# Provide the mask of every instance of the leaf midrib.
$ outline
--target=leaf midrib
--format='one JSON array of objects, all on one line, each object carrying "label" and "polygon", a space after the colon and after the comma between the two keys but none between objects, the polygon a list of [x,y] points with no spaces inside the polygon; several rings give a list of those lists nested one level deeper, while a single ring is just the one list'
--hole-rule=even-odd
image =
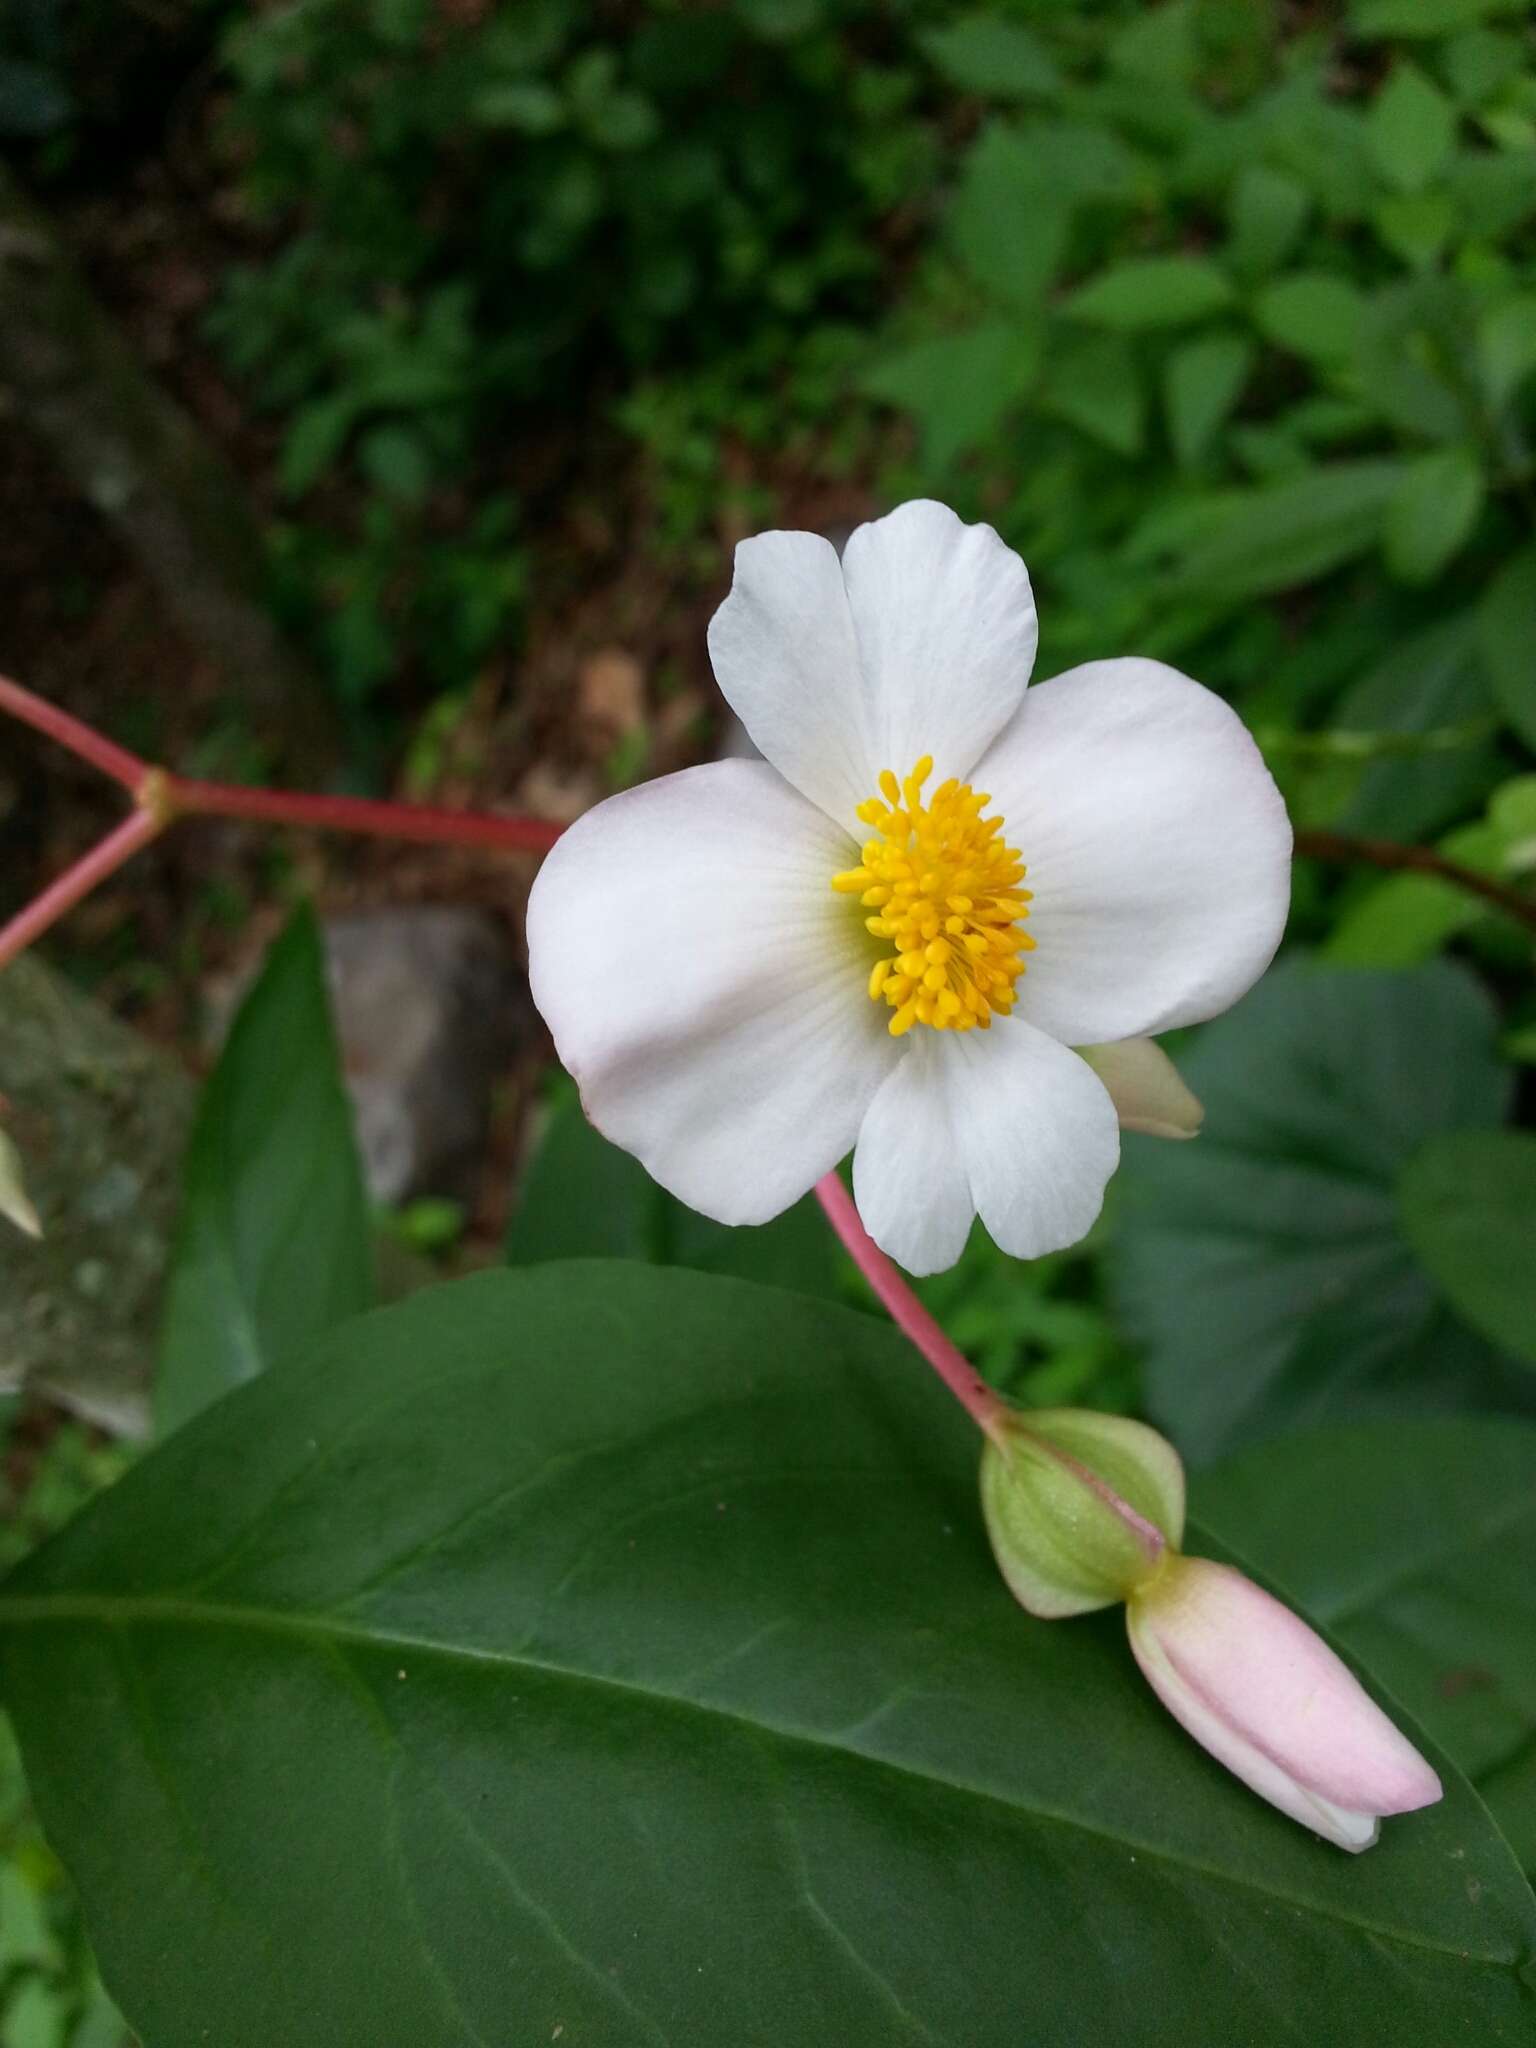
[{"label": "leaf midrib", "polygon": [[1023,1819],[1056,1824],[1189,1873],[1274,1902],[1331,1924],[1391,1941],[1407,1948],[1511,1972],[1520,1980],[1527,1959],[1492,1955],[1337,1911],[1130,1834],[1111,1833],[1080,1816],[1045,1805],[1023,1805],[992,1789],[839,1742],[831,1735],[752,1716],[707,1701],[518,1652],[478,1648],[349,1623],[323,1614],[311,1616],[275,1609],[156,1596],[16,1595],[0,1597],[0,1624],[90,1623],[113,1631],[136,1623],[239,1629],[337,1649],[346,1644],[377,1651],[537,1674],[723,1722],[756,1735],[839,1755],[931,1788],[935,1786]]}]

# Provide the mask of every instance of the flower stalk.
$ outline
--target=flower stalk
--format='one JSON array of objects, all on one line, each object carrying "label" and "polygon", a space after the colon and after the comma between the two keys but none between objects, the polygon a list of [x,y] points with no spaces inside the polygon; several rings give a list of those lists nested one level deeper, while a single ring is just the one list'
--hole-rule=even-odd
[{"label": "flower stalk", "polygon": [[0,710],[51,738],[125,788],[134,803],[131,815],[45,889],[0,931],[0,969],[15,958],[119,867],[176,821],[185,817],[210,816],[427,843],[466,845],[500,851],[546,854],[560,835],[561,825],[532,817],[454,812],[436,807],[222,784],[185,777],[148,763],[88,725],[5,676],[0,676]]},{"label": "flower stalk", "polygon": [[853,1199],[836,1170],[817,1183],[813,1191],[835,1234],[889,1315],[989,1439],[1002,1443],[1011,1406],[988,1384],[942,1330],[889,1259],[872,1240],[861,1221]]}]

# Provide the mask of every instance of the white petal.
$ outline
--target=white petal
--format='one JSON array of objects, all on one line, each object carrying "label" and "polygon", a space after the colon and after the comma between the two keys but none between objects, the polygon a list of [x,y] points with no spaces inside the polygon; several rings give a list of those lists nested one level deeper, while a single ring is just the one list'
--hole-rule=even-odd
[{"label": "white petal", "polygon": [[876,769],[891,768],[900,778],[925,754],[933,754],[937,782],[953,775],[963,779],[1021,704],[1038,644],[1036,614],[1025,564],[987,524],[965,525],[947,506],[919,499],[853,532],[844,553],[843,568],[869,703]]},{"label": "white petal", "polygon": [[1078,1048],[1081,1056],[1095,1072],[1113,1099],[1122,1129],[1175,1140],[1196,1137],[1205,1118],[1202,1105],[1182,1079],[1172,1061],[1151,1038],[1132,1038],[1117,1042]]},{"label": "white petal", "polygon": [[901,1065],[875,1097],[860,1133],[854,1161],[854,1192],[865,1227],[886,1253],[915,1275],[939,1271],[959,1258],[973,1214],[978,1213],[999,1247],[1021,1258],[1037,1257],[1079,1241],[1093,1224],[1118,1158],[1118,1126],[1112,1102],[1079,1056],[1016,1019],[997,1019],[988,1032],[936,1033],[918,1025],[906,1039]]},{"label": "white petal", "polygon": [[862,1222],[879,1247],[910,1272],[921,1275],[947,1269],[961,1257],[976,1210],[949,1116],[944,1049],[937,1040],[947,1036],[918,1025],[902,1043],[899,1062],[869,1106],[859,1131],[853,1166],[854,1196]]},{"label": "white petal", "polygon": [[975,778],[1006,820],[1008,842],[1020,848],[1034,895],[1028,929],[1035,941],[1015,1012],[1067,1044],[1086,1045],[1156,1033],[1218,1014],[1247,990],[1267,965],[1281,937],[1289,901],[1291,833],[1283,802],[1250,735],[1232,710],[1211,692],[1157,661],[1129,658],[1088,664],[1030,689],[1017,716],[977,767]]},{"label": "white petal", "polygon": [[952,1043],[950,1091],[951,1111],[977,1209],[994,1242],[1017,1258],[1032,1259],[1080,1242],[1099,1216],[1106,1184],[1119,1162],[1119,1132],[1115,1108],[1102,1084],[1078,1055],[1015,1016],[996,1020],[989,1031],[941,1035]]},{"label": "white petal", "polygon": [[803,1194],[849,1150],[870,1100],[900,1052],[886,1029],[888,1012],[866,996],[871,953],[850,900],[831,891],[830,876],[853,858],[848,839],[765,764],[731,761],[687,770],[611,798],[564,833],[538,875],[528,909],[531,990],[593,1123],[683,1201],[724,1223],[762,1223]]},{"label": "white petal", "polygon": [[852,618],[837,552],[825,538],[805,532],[771,531],[737,545],[732,590],[712,618],[708,631],[709,654],[719,686],[757,748],[792,786],[853,832],[858,831],[855,808],[874,791],[870,724]]},{"label": "white petal", "polygon": [[1025,566],[987,525],[967,526],[942,505],[917,500],[853,533],[841,565],[828,541],[807,533],[769,532],[738,545],[732,591],[710,623],[709,648],[719,686],[765,758],[830,816],[857,834],[856,806],[874,793],[883,768],[904,776],[924,753],[933,754],[937,780],[965,773],[1017,708],[1027,683],[1036,643],[1035,613]]}]

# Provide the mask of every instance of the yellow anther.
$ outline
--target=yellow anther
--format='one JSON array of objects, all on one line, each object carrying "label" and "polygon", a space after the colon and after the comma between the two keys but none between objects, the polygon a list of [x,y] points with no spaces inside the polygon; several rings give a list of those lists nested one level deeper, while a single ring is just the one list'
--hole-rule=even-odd
[{"label": "yellow anther", "polygon": [[876,834],[862,847],[861,865],[832,877],[835,891],[858,896],[862,909],[874,911],[863,923],[883,949],[868,979],[868,996],[890,1006],[890,1033],[901,1036],[917,1025],[962,1031],[990,1026],[993,1016],[1008,1014],[1033,941],[1021,928],[1031,899],[1018,851],[1005,843],[1003,819],[981,816],[991,797],[949,777],[924,801],[923,790],[934,769],[931,756],[924,755],[903,779],[887,768],[879,776],[879,793],[859,805],[856,816]]}]

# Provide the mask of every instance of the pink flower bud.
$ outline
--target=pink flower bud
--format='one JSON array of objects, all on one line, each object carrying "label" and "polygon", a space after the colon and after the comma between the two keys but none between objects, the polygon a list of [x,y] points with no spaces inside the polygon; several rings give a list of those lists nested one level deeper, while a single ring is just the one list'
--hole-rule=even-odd
[{"label": "pink flower bud", "polygon": [[1162,1573],[1133,1592],[1127,1605],[1132,1651],[1158,1696],[1189,1733],[1248,1786],[1283,1812],[1352,1853],[1369,1848],[1377,1838],[1380,1817],[1410,1811],[1438,1801],[1443,1791],[1435,1772],[1368,1696],[1339,1657],[1299,1617],[1236,1570],[1209,1560],[1171,1555]]}]

